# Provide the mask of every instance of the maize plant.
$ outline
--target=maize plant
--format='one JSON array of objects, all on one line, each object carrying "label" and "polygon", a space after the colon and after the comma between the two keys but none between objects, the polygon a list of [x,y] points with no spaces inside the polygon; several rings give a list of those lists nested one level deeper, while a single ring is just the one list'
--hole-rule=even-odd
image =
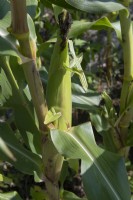
[{"label": "maize plant", "polygon": [[[106,200],[132,200],[132,183],[127,174],[126,165],[130,149],[133,144],[132,128],[133,112],[133,44],[133,28],[129,10],[130,0],[109,0],[105,1],[99,0],[95,1],[87,0],[64,0],[60,1],[52,0],[9,0],[0,0],[0,161],[8,166],[17,170],[26,176],[31,176],[34,180],[35,187],[30,188],[30,195],[27,197],[16,191],[3,191],[0,184],[0,199],[7,199],[72,200],[95,200],[99,199]],[[106,55],[109,56],[111,47],[112,32],[115,32],[122,49],[124,65],[123,81],[121,91],[119,111],[116,111],[112,100],[106,90],[100,93],[90,89],[88,82],[87,75],[81,66],[85,63],[83,54],[78,52],[75,44],[84,41],[76,39],[89,30],[103,30],[107,30],[108,44]],[[65,189],[64,185],[70,170],[80,174],[82,178],[84,193],[81,197]],[[82,123],[73,125],[72,115],[77,109],[84,110],[89,114],[86,123]],[[47,24],[47,20],[43,25],[43,16],[45,18],[49,15],[44,13],[44,8],[51,9],[54,16],[54,24]],[[107,73],[108,85],[111,85],[113,71],[112,67],[113,63],[112,60],[107,58],[108,69]],[[82,21],[80,17],[88,16],[88,13],[98,15],[98,20],[89,21],[87,17]],[[51,37],[46,40],[46,35],[44,34],[45,42],[40,35],[40,29],[45,29],[44,33],[51,31]],[[102,142],[99,146],[94,134],[94,127],[96,133],[101,135]],[[0,167],[0,183],[4,184],[5,175]],[[91,49],[88,42],[86,42],[87,49]],[[87,57],[87,64],[89,61],[89,50]],[[103,105],[100,104],[102,98],[104,101]],[[39,184],[42,184],[40,189]]]}]

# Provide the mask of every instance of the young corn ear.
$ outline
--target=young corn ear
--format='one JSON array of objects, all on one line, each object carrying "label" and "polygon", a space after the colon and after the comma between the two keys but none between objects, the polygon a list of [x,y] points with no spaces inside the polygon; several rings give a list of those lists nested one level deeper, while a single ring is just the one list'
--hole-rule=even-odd
[{"label": "young corn ear", "polygon": [[72,102],[71,99],[71,71],[67,70],[65,66],[69,67],[68,41],[67,36],[67,35],[69,27],[71,23],[70,15],[65,12],[60,14],[59,19],[60,32],[59,32],[56,44],[55,44],[50,66],[49,73],[48,83],[47,88],[47,95],[48,109],[54,108],[57,113],[61,111],[61,117],[54,122],[55,127],[61,130],[65,130],[71,126]]},{"label": "young corn ear", "polygon": [[[69,65],[68,42],[67,36],[69,28],[71,23],[70,16],[67,12],[64,11],[64,12],[59,15],[59,21],[60,31],[58,32],[58,36],[56,44],[55,44],[50,66],[49,73],[48,83],[47,88],[47,99],[48,109],[52,111],[53,109],[55,113],[60,113],[59,118],[56,118],[54,122],[53,123],[55,127],[56,128],[62,130],[67,130],[71,125],[72,104],[71,97],[71,72],[65,68],[70,66]],[[59,200],[59,192],[58,183],[61,170],[63,161],[63,157],[58,153],[53,144],[51,140],[50,139],[45,142],[44,140],[43,151],[46,152],[44,157],[43,158],[44,167],[45,175],[45,182],[48,194],[49,194],[49,199],[52,200]]]}]

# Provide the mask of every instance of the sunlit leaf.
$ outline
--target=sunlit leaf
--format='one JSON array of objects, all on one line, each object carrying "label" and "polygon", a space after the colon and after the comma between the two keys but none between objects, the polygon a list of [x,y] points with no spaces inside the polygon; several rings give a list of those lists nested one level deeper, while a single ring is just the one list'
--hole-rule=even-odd
[{"label": "sunlit leaf", "polygon": [[118,11],[124,9],[125,9],[127,13],[128,13],[127,9],[121,4],[119,3],[115,0],[104,0],[106,1],[100,0],[93,0],[95,1],[89,0],[65,0],[66,2],[75,8],[76,8],[83,11],[91,13],[95,14],[94,13],[100,14],[113,12]]},{"label": "sunlit leaf", "polygon": [[113,30],[114,29],[116,33],[118,38],[119,38],[120,41],[121,39],[121,31],[120,24],[119,20],[118,22],[113,22],[111,23],[107,17],[103,17],[95,21],[91,22],[85,21],[87,20],[74,21],[70,29],[69,34],[69,38],[77,37],[78,36],[84,33],[85,31],[90,30],[108,30],[110,28]]},{"label": "sunlit leaf", "polygon": [[51,134],[52,140],[58,151],[67,158],[71,158],[75,159],[79,158],[82,160],[81,167],[81,172],[85,190],[88,200],[95,200],[100,199],[105,200],[109,199],[110,200],[130,200],[130,193],[126,171],[124,161],[121,157],[116,154],[106,151],[98,147],[95,141],[92,128],[90,123],[86,123],[72,128],[68,131],[51,130]]}]

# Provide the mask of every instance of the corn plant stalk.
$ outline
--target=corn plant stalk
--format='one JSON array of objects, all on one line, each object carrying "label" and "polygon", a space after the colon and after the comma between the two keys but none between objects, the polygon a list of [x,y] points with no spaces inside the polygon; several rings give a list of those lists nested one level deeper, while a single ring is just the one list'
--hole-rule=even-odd
[{"label": "corn plant stalk", "polygon": [[[56,151],[53,145],[47,136],[47,127],[44,123],[45,117],[47,112],[47,108],[46,101],[44,97],[44,94],[42,84],[36,65],[36,47],[34,41],[31,40],[27,23],[26,2],[26,0],[11,0],[12,16],[12,21],[10,29],[10,31],[15,37],[19,42],[20,50],[23,55],[24,56],[29,58],[29,62],[22,64],[24,72],[30,91],[32,99],[34,105],[38,120],[39,124],[39,127],[42,134],[42,150],[44,145],[46,145],[46,149],[44,146],[45,151],[42,152],[42,158],[48,158],[44,164],[44,165],[48,166],[49,162],[52,165],[50,161],[52,160],[54,156]],[[44,173],[45,184],[47,185],[47,190],[49,195],[49,199],[53,199],[52,198],[53,193],[56,197],[59,193],[58,187],[55,184],[55,182],[52,183],[49,179],[48,172],[49,171],[45,170]],[[53,173],[55,166],[52,166]],[[47,149],[49,149],[48,153]],[[51,178],[53,175],[52,173]]]},{"label": "corn plant stalk", "polygon": [[[123,58],[124,56],[124,80],[121,94],[120,105],[120,114],[121,118],[119,123],[119,127],[121,138],[123,142],[123,145],[126,146],[126,141],[128,133],[128,129],[130,124],[130,122],[133,118],[133,111],[132,113],[133,105],[133,94],[132,96],[133,90],[132,84],[133,78],[133,32],[132,23],[130,18],[124,10],[122,10],[119,12],[121,28],[122,36]],[[126,148],[122,150],[124,154],[127,154],[128,149]],[[129,1],[127,1],[125,6],[129,6]]]},{"label": "corn plant stalk", "polygon": [[12,17],[11,28],[11,32],[16,38],[19,42],[20,48],[21,53],[25,56],[31,59],[30,60],[30,61],[24,64],[23,63],[23,68],[27,82],[29,86],[30,91],[32,98],[33,104],[34,104],[38,120],[40,129],[42,131],[46,130],[46,126],[44,125],[44,121],[47,110],[47,106],[45,101],[43,89],[41,81],[36,65],[36,46],[34,42],[30,38],[29,31],[27,23],[26,1],[27,0],[11,0],[11,9]]}]

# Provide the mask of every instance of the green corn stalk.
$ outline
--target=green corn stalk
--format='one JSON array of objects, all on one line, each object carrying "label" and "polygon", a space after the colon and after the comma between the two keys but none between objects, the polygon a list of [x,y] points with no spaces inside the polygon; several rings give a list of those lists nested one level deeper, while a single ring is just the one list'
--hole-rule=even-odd
[{"label": "green corn stalk", "polygon": [[[122,36],[123,58],[124,56],[124,80],[121,94],[120,105],[120,116],[118,120],[118,127],[123,144],[123,155],[125,155],[126,156],[128,152],[128,148],[126,148],[126,141],[128,133],[128,130],[131,120],[133,120],[133,111],[132,113],[133,107],[133,31],[132,22],[130,18],[124,10],[122,10],[119,12],[121,28]],[[124,5],[128,7],[129,5],[129,1],[124,1]]]},{"label": "green corn stalk", "polygon": [[[54,121],[53,123],[55,127],[56,128],[62,130],[67,130],[71,125],[72,104],[71,97],[71,72],[65,68],[70,66],[69,65],[68,42],[67,36],[68,32],[71,22],[71,18],[69,14],[65,11],[59,15],[59,23],[60,29],[58,33],[57,41],[54,47],[54,50],[51,59],[48,81],[47,90],[47,94],[46,96],[49,110],[54,110],[55,113],[60,113],[59,118]],[[53,145],[52,141],[49,140],[44,143],[43,150],[44,152],[47,151],[47,156],[43,158],[45,171],[45,176],[47,181],[45,181],[50,200],[58,200],[59,198],[59,194],[58,183],[61,170],[63,161],[63,157],[59,154]]]},{"label": "green corn stalk", "polygon": [[27,62],[22,65],[24,72],[29,88],[32,98],[33,104],[34,104],[38,120],[40,129],[42,132],[46,130],[47,130],[47,128],[44,124],[44,120],[47,112],[47,107],[46,102],[44,97],[44,93],[40,77],[37,69],[36,60],[36,46],[35,41],[33,41],[30,37],[29,29],[28,27],[27,20],[26,1],[26,0],[20,1],[22,0],[11,0],[11,14],[12,18],[11,25],[8,29],[11,34],[18,40],[19,44],[19,49],[22,55],[28,58],[29,58],[29,62]]},{"label": "green corn stalk", "polygon": [[47,107],[46,100],[45,98],[41,80],[37,69],[36,60],[36,46],[35,41],[31,40],[29,31],[27,23],[26,0],[11,0],[11,8],[12,20],[11,27],[8,29],[13,36],[18,40],[19,44],[19,49],[22,55],[28,58],[29,62],[27,62],[22,65],[24,72],[29,88],[37,116],[39,124],[39,127],[42,134],[42,141],[40,141],[40,145],[42,145],[42,158],[47,162],[44,162],[44,169],[45,167],[44,177],[49,197],[50,200],[54,199],[58,199],[59,193],[58,185],[56,180],[57,180],[58,172],[58,167],[56,167],[55,159],[56,160],[59,167],[60,163],[60,156],[57,155],[57,152],[53,145],[51,141],[47,136],[48,127],[45,123],[44,125],[45,118],[47,111]]}]

